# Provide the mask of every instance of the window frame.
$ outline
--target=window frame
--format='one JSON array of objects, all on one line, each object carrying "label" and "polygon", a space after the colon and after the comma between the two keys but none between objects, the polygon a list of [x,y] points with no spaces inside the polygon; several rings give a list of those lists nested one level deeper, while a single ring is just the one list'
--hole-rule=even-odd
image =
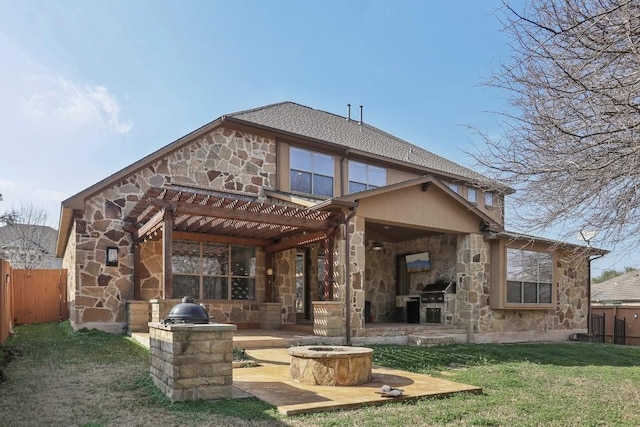
[{"label": "window frame", "polygon": [[484,204],[486,208],[493,208],[495,205],[495,197],[496,197],[494,192],[485,192],[484,195]]},{"label": "window frame", "polygon": [[[519,308],[540,309],[546,309],[553,308],[555,304],[555,286],[554,253],[547,251],[533,248],[511,247],[507,246],[505,249],[505,261],[504,268],[505,274],[503,284],[503,304],[505,309]],[[537,258],[536,271],[537,277],[533,280],[527,280],[526,276],[518,279],[510,277],[509,251],[510,252],[519,251],[524,260],[524,253],[535,253]],[[551,276],[548,281],[541,279],[541,255],[549,256],[549,273]],[[509,292],[511,284],[520,284],[520,302],[509,302]],[[536,302],[525,302],[525,287],[532,284],[536,286]],[[548,285],[549,298],[549,302],[540,302],[541,285]],[[524,271],[519,272],[522,276],[526,275]],[[525,270],[524,266],[520,269]],[[521,265],[524,265],[523,261]]]},{"label": "window frame", "polygon": [[455,193],[458,194],[460,194],[460,185],[456,183],[450,182],[448,185],[449,189]]},{"label": "window frame", "polygon": [[[468,187],[467,190],[467,199],[470,203],[475,204],[477,204],[477,189],[472,187]],[[473,199],[472,201],[471,199],[471,194],[474,194]]]},{"label": "window frame", "polygon": [[[359,192],[382,187],[387,185],[387,168],[379,166],[353,160],[349,159],[348,164],[348,178],[347,185],[348,194],[353,194]],[[365,177],[365,181],[358,180],[352,178],[352,172],[354,164],[360,166],[364,166]],[[384,183],[379,184],[381,185],[371,183],[373,180],[372,178],[371,169],[379,169],[384,175]],[[352,191],[352,183],[359,185],[364,186],[364,189],[356,191]]]},{"label": "window frame", "polygon": [[[333,155],[321,152],[310,150],[296,146],[291,145],[289,148],[289,191],[323,197],[334,197],[335,193],[335,161]],[[294,172],[301,174],[309,174],[309,193],[306,189],[294,188],[294,181],[292,178]],[[320,193],[315,191],[316,184],[319,178],[331,179],[331,183],[330,187],[331,191],[330,195]],[[295,151],[309,155],[309,170],[305,169],[305,165],[294,165],[293,158],[293,154]],[[316,165],[321,163],[321,157],[326,157],[330,161],[331,167],[329,171],[324,171],[316,170]],[[330,175],[326,174],[330,172]]]},{"label": "window frame", "polygon": [[[252,246],[202,242],[190,240],[175,240],[171,243],[173,248],[176,243],[186,243],[194,245],[198,245],[198,259],[197,272],[176,272],[176,266],[173,261],[175,256],[180,256],[172,253],[172,276],[177,277],[198,277],[198,295],[195,296],[191,295],[197,299],[232,302],[245,301],[256,301],[257,277],[256,271],[257,253],[257,248]],[[204,245],[209,245],[222,247],[226,247],[226,266],[222,268],[220,274],[212,274],[208,271],[205,272],[204,253]],[[253,249],[253,256],[247,259],[249,265],[253,264],[245,275],[239,274],[235,274],[233,263],[233,254],[234,248],[244,250],[248,248]],[[225,298],[205,298],[205,279],[216,279],[226,281]],[[235,282],[246,281],[248,293],[247,298],[234,298],[234,291],[239,285]],[[176,288],[174,285],[171,297],[175,299],[184,297],[176,294]]]}]

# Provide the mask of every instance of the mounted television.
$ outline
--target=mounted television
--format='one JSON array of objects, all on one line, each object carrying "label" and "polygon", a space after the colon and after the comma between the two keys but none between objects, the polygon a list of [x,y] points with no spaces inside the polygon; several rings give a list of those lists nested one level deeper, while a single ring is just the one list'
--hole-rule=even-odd
[{"label": "mounted television", "polygon": [[431,265],[430,261],[429,252],[423,252],[422,253],[410,254],[405,257],[406,261],[407,273],[413,273],[431,270]]}]

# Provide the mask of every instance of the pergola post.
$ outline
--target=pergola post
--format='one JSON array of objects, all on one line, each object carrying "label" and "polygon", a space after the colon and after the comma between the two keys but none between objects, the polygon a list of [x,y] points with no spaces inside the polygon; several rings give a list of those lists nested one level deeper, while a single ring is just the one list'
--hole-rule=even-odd
[{"label": "pergola post", "polygon": [[172,245],[173,223],[174,220],[173,215],[173,210],[165,207],[163,214],[162,250],[163,256],[163,295],[164,299],[172,298],[173,294],[172,261]]}]

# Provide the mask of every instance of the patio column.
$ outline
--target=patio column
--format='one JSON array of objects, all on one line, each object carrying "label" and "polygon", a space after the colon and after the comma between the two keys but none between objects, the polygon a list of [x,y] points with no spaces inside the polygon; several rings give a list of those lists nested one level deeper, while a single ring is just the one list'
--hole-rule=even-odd
[{"label": "patio column", "polygon": [[334,279],[334,250],[336,229],[325,235],[324,244],[324,301],[333,301],[334,297],[333,287]]},{"label": "patio column", "polygon": [[172,298],[173,292],[172,267],[172,246],[173,224],[173,210],[169,209],[165,209],[163,213],[163,226],[162,241],[163,263],[163,297],[166,299]]}]

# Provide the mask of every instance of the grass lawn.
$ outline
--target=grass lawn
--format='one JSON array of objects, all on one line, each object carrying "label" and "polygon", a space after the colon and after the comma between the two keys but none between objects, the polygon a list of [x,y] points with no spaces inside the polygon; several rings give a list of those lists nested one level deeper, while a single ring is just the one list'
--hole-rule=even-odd
[{"label": "grass lawn", "polygon": [[[483,387],[484,395],[463,394],[441,400],[425,400],[410,404],[392,403],[381,407],[287,418],[280,416],[275,409],[254,398],[211,402],[171,403],[152,386],[148,373],[148,351],[126,338],[95,331],[73,333],[67,321],[59,324],[17,326],[16,333],[0,350],[0,366],[5,382],[0,385],[0,426],[40,425],[63,426],[179,426],[492,426],[639,426],[640,419],[640,347],[631,347],[582,343],[500,345],[454,345],[429,348],[398,346],[373,346],[375,364],[447,378],[451,380]],[[3,360],[14,358],[2,368]]]}]

